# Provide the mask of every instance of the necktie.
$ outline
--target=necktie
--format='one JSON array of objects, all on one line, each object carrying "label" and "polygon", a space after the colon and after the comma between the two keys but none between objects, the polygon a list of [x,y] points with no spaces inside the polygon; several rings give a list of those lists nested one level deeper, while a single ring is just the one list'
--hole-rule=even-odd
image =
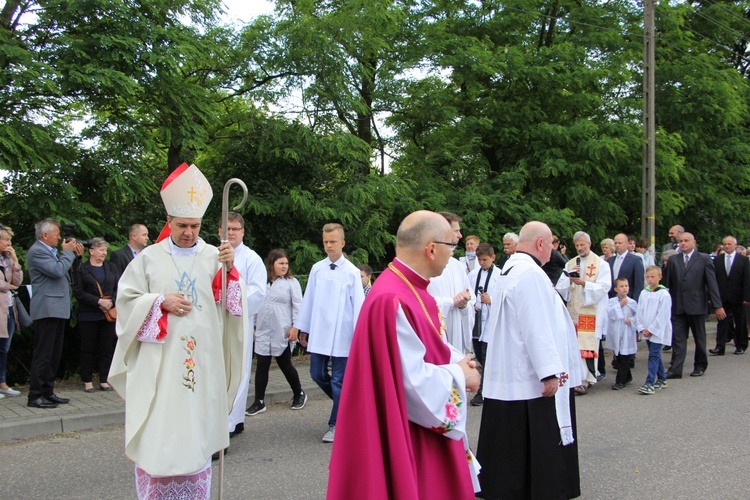
[{"label": "necktie", "polygon": [[732,264],[732,255],[726,255],[725,259],[726,269],[726,274],[729,275]]},{"label": "necktie", "polygon": [[685,257],[684,261],[685,269],[688,267],[689,259],[690,261],[690,256],[686,254]]},{"label": "necktie", "polygon": [[618,254],[616,258],[616,260],[614,268],[614,275],[616,278],[619,277],[619,271],[624,257],[620,254]]},{"label": "necktie", "polygon": [[337,266],[335,265],[337,264],[332,264],[334,263],[330,264],[330,268],[331,270],[335,270]]}]

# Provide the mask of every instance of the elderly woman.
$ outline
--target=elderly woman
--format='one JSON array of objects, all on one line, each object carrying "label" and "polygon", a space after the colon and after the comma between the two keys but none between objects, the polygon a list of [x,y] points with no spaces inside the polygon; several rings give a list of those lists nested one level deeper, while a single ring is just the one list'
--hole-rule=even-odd
[{"label": "elderly woman", "polygon": [[112,391],[107,381],[109,371],[116,343],[115,323],[106,319],[105,312],[114,307],[117,285],[120,276],[116,266],[106,260],[108,244],[103,238],[92,238],[89,250],[89,261],[80,263],[75,272],[74,295],[78,301],[78,330],[80,338],[80,375],[84,385],[84,392],[94,392],[92,373],[96,361],[99,378],[99,390]]},{"label": "elderly woman", "polygon": [[608,238],[601,241],[600,245],[602,250],[602,258],[606,260],[613,256],[615,252],[614,239]]},{"label": "elderly woman", "polygon": [[0,225],[0,283],[0,399],[9,396],[19,396],[20,392],[9,387],[6,382],[7,357],[14,332],[20,327],[17,310],[15,305],[14,292],[22,282],[23,276],[22,269],[18,262],[12,243],[13,232],[11,228]]}]

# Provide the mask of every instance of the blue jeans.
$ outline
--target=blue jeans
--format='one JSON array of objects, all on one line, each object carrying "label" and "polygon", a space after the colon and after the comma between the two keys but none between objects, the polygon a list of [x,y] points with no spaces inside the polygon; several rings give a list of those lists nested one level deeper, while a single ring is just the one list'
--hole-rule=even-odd
[{"label": "blue jeans", "polygon": [[7,327],[8,331],[8,338],[0,338],[0,383],[5,383],[6,381],[7,360],[10,347],[16,324],[14,315],[13,308],[9,306],[8,313],[8,323]]},{"label": "blue jeans", "polygon": [[[315,353],[311,353],[310,368],[311,377],[325,393],[329,397],[333,400],[333,406],[329,420],[329,426],[335,426],[337,418],[338,406],[342,388],[342,384],[348,358],[344,357],[334,357]],[[328,367],[329,359],[331,363],[331,371],[329,375]]]},{"label": "blue jeans", "polygon": [[647,345],[649,349],[648,368],[648,375],[646,381],[646,385],[653,385],[656,379],[661,380],[666,380],[666,373],[662,358],[662,344],[653,342],[646,340]]}]

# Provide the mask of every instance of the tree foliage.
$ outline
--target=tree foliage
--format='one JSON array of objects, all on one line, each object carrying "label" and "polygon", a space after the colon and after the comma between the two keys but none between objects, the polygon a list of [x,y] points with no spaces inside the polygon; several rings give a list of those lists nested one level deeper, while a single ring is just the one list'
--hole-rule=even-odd
[{"label": "tree foliage", "polygon": [[[183,161],[197,161],[208,173],[218,194],[224,181],[234,175],[249,181],[252,199],[245,210],[251,222],[251,243],[262,252],[279,245],[291,249],[299,272],[321,256],[319,227],[334,219],[348,227],[347,246],[354,260],[383,265],[390,257],[397,223],[416,208],[445,209],[464,215],[466,230],[498,245],[500,236],[533,218],[545,220],[561,235],[587,229],[596,240],[623,230],[634,234],[640,229],[642,144],[641,109],[642,10],[636,3],[559,0],[472,0],[277,1],[275,12],[238,29],[221,23],[219,0],[12,0],[0,8],[0,90],[5,106],[0,111],[0,167],[5,173],[0,218],[29,232],[32,222],[48,215],[78,222],[82,236],[100,235],[121,242],[127,225],[142,220],[156,229],[162,218],[157,189],[167,172]],[[728,231],[749,238],[744,222],[750,184],[748,164],[748,1],[661,2],[657,14],[657,225],[660,235],[676,222],[694,230],[702,241],[715,240]],[[205,238],[214,238],[215,228],[206,229]],[[218,219],[218,202],[209,216]]]}]

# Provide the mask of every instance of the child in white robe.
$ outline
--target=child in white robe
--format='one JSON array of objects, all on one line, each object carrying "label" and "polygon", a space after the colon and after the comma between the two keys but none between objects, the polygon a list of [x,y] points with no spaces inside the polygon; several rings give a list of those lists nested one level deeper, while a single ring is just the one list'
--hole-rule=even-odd
[{"label": "child in white robe", "polygon": [[637,302],[628,296],[629,284],[627,278],[617,278],[615,282],[614,290],[618,295],[609,299],[606,306],[606,320],[605,329],[606,340],[605,347],[613,351],[617,361],[617,374],[615,383],[612,387],[613,391],[623,389],[632,382],[631,366],[637,349],[636,315],[637,309]]},{"label": "child in white robe", "polygon": [[[483,370],[485,366],[487,343],[484,337],[485,327],[492,304],[491,296],[494,294],[502,272],[494,263],[496,256],[493,246],[486,243],[481,243],[476,248],[476,259],[479,265],[474,268],[468,275],[469,283],[473,288],[476,299],[474,306],[475,319],[472,337],[474,352]],[[482,375],[479,389],[470,402],[471,406],[483,406],[483,401],[482,389],[484,380]]]},{"label": "child in white robe", "polygon": [[672,339],[671,309],[672,303],[671,297],[666,287],[659,284],[662,275],[660,266],[650,266],[646,271],[645,280],[647,285],[639,297],[636,321],[638,330],[646,340],[649,350],[648,375],[645,383],[638,391],[649,396],[654,394],[656,390],[667,387],[666,373],[661,354],[663,346],[670,346]]}]

